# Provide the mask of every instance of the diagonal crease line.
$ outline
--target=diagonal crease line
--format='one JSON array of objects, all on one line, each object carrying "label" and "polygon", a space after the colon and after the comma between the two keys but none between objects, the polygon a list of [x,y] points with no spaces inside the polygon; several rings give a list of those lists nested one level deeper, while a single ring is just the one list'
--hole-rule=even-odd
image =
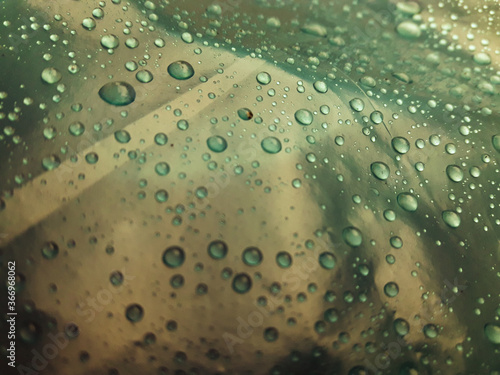
[{"label": "diagonal crease line", "polygon": [[[110,151],[116,147],[116,141],[112,132],[109,136],[78,153],[78,160],[76,164],[67,159],[58,168],[41,174],[23,186],[14,190],[13,196],[6,202],[7,206],[0,214],[0,233],[5,234],[2,239],[8,243],[31,227],[40,222],[66,204],[70,202],[109,174],[130,161],[129,157],[116,159]],[[163,105],[123,128],[131,134],[131,139],[126,148],[135,149],[145,149],[154,144],[154,134],[165,131],[163,122],[154,117]],[[202,84],[204,90],[222,90],[225,94],[233,88],[234,80],[222,80],[218,83],[212,82],[202,83],[167,104],[173,107],[181,107],[183,103],[195,103],[193,105],[183,109],[184,118],[190,119],[209,105],[215,102],[207,97],[200,98],[198,89]],[[243,80],[266,64],[267,61],[246,57],[237,60],[234,64],[228,67],[237,72],[239,79]],[[95,164],[87,164],[84,156],[91,152],[95,152],[99,157],[99,161]],[[78,186],[72,185],[68,183],[81,173],[85,174],[86,178],[78,181]]]}]

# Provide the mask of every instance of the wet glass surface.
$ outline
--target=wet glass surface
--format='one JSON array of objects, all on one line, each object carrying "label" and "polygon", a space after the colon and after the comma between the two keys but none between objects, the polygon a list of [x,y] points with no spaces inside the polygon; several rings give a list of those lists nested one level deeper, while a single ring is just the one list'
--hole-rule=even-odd
[{"label": "wet glass surface", "polygon": [[[500,5],[494,1],[292,1],[288,0],[166,1],[4,1],[0,2],[0,255],[2,284],[1,332],[2,374],[107,375],[142,374],[351,374],[500,374],[500,229],[499,188],[500,123],[499,108]],[[9,281],[9,262],[15,262],[15,279]]]}]

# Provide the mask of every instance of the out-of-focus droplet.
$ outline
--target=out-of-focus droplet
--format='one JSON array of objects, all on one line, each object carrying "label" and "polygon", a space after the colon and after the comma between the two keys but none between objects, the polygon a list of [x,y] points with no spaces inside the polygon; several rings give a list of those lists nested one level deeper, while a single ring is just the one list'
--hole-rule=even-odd
[{"label": "out-of-focus droplet", "polygon": [[419,38],[421,35],[421,30],[419,26],[413,22],[411,21],[403,21],[397,26],[396,30],[399,35],[404,38],[407,39],[411,40]]},{"label": "out-of-focus droplet", "polygon": [[50,67],[44,69],[41,74],[42,81],[48,84],[54,84],[60,81],[62,77],[62,75],[59,71],[59,70],[55,68]]},{"label": "out-of-focus droplet", "polygon": [[344,240],[349,246],[353,247],[357,247],[361,245],[362,243],[362,234],[360,230],[358,228],[354,227],[346,227],[342,232],[342,236]]},{"label": "out-of-focus droplet", "polygon": [[171,268],[175,268],[179,267],[184,263],[185,259],[185,253],[183,249],[177,246],[173,246],[168,248],[164,251],[162,259],[164,264],[168,267]]}]

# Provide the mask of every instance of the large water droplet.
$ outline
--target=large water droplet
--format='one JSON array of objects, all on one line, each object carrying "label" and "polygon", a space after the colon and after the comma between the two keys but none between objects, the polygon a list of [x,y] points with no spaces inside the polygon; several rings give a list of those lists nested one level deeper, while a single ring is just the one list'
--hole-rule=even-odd
[{"label": "large water droplet", "polygon": [[393,298],[397,296],[399,292],[399,288],[397,284],[394,282],[388,282],[384,287],[384,292],[388,297]]},{"label": "large water droplet", "polygon": [[271,77],[269,73],[265,72],[260,72],[256,77],[257,82],[258,82],[263,85],[266,85],[270,83],[271,81]]},{"label": "large water droplet", "polygon": [[352,247],[357,247],[361,245],[362,243],[362,234],[360,230],[358,228],[354,227],[348,227],[343,230],[342,235],[343,238],[346,243],[347,244]]},{"label": "large water droplet", "polygon": [[389,177],[390,173],[390,169],[389,168],[385,163],[381,162],[375,162],[371,164],[370,168],[372,173],[377,179],[381,180],[385,180]]},{"label": "large water droplet", "polygon": [[413,212],[417,210],[418,206],[418,201],[416,197],[413,194],[409,193],[400,193],[397,197],[397,201],[400,207],[406,211],[411,212]]},{"label": "large water droplet", "polygon": [[128,143],[131,139],[131,137],[129,133],[125,130],[119,130],[114,133],[114,134],[116,141],[118,141],[120,143]]},{"label": "large water droplet", "polygon": [[299,124],[306,126],[311,124],[313,121],[313,115],[309,110],[305,109],[300,109],[295,112],[295,118]]},{"label": "large water droplet", "polygon": [[426,337],[429,338],[436,338],[438,335],[438,331],[437,327],[433,324],[428,324],[423,327],[423,331]]},{"label": "large water droplet", "polygon": [[242,120],[246,121],[251,119],[252,117],[253,119],[253,114],[251,110],[247,108],[242,108],[237,111],[238,115]]},{"label": "large water droplet", "polygon": [[395,319],[393,325],[395,332],[400,336],[404,336],[409,333],[410,326],[408,322],[405,320],[401,318],[397,318],[399,319]]},{"label": "large water droplet", "polygon": [[176,79],[181,80],[185,80],[191,78],[194,74],[194,70],[193,66],[189,63],[185,61],[180,60],[172,63],[168,66],[167,70],[170,75],[171,76]]},{"label": "large water droplet", "polygon": [[275,137],[267,137],[262,140],[261,145],[262,149],[266,152],[271,154],[275,154],[281,151],[282,147],[280,140]]},{"label": "large water droplet", "polygon": [[245,249],[242,255],[243,262],[247,265],[251,266],[255,266],[259,265],[262,261],[263,258],[262,253],[258,248],[254,247],[250,247],[246,249]]},{"label": "large water droplet", "polygon": [[248,274],[244,273],[238,273],[240,274],[236,274],[233,280],[232,285],[233,290],[238,293],[242,294],[246,293],[251,289],[252,285],[252,280],[251,278]]},{"label": "large water droplet", "polygon": [[442,218],[445,223],[450,227],[452,228],[456,228],[460,226],[461,221],[460,216],[454,211],[450,210],[446,210],[442,212]]},{"label": "large water droplet", "polygon": [[168,267],[171,268],[175,268],[179,267],[184,263],[185,259],[185,254],[183,249],[179,247],[175,246],[173,246],[168,248],[164,251],[162,259],[164,264]]},{"label": "large water droplet", "polygon": [[500,344],[500,325],[496,323],[489,323],[484,326],[484,332],[486,337],[491,343],[496,344]]},{"label": "large water droplet", "polygon": [[497,152],[500,152],[500,134],[499,134],[492,136],[492,144],[494,148]]},{"label": "large water droplet", "polygon": [[42,159],[42,166],[45,170],[49,171],[54,169],[58,167],[59,166],[61,162],[58,156],[53,154]]},{"label": "large water droplet", "polygon": [[359,98],[354,98],[349,102],[350,106],[353,110],[357,112],[361,112],[364,109],[365,105],[363,100]]},{"label": "large water droplet", "polygon": [[459,166],[455,165],[448,165],[446,169],[446,173],[449,179],[454,182],[460,182],[464,179],[464,174],[462,170]]},{"label": "large water droplet", "polygon": [[51,68],[46,68],[42,71],[41,75],[42,81],[48,84],[54,84],[60,81],[62,77],[61,73],[55,68],[49,67]]},{"label": "large water droplet", "polygon": [[391,142],[393,149],[397,152],[401,154],[405,154],[409,151],[410,147],[410,143],[409,142],[406,138],[402,137],[394,137]]},{"label": "large water droplet", "polygon": [[129,321],[134,323],[138,322],[142,320],[144,315],[144,310],[142,306],[138,304],[130,304],[126,309],[126,314],[125,312],[126,317]]},{"label": "large water droplet", "polygon": [[403,21],[398,25],[396,29],[398,34],[402,37],[406,39],[416,39],[420,37],[421,35],[421,30],[419,26],[413,22],[411,21]]},{"label": "large water droplet", "polygon": [[123,82],[118,81],[116,82],[110,82],[101,87],[99,94],[100,98],[109,104],[116,106],[123,106],[128,105],[134,101],[136,97],[136,93],[134,88],[129,83]]},{"label": "large water droplet", "polygon": [[336,263],[336,259],[333,253],[329,252],[324,252],[319,255],[319,262],[321,266],[322,267],[326,269],[332,269],[335,267]]},{"label": "large water droplet", "polygon": [[117,36],[112,34],[108,34],[110,35],[104,35],[101,39],[101,45],[105,48],[109,49],[113,49],[117,48],[119,44],[119,40]]},{"label": "large water droplet", "polygon": [[208,247],[208,252],[209,256],[213,259],[218,260],[225,258],[227,254],[228,250],[227,244],[224,242],[220,240],[215,240],[210,243]]},{"label": "large water droplet", "polygon": [[283,251],[284,252],[279,252],[276,257],[276,262],[280,268],[286,268],[290,267],[292,263],[292,259],[291,255],[287,252]]},{"label": "large water droplet", "polygon": [[219,136],[212,136],[207,139],[207,145],[208,147],[211,151],[219,153],[225,151],[227,147],[227,142],[223,137]]}]

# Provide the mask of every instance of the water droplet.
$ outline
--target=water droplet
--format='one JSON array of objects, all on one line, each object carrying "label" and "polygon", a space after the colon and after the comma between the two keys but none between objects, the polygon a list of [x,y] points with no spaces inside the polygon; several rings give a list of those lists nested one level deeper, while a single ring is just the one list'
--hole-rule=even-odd
[{"label": "water droplet", "polygon": [[371,121],[375,124],[379,124],[383,122],[383,114],[379,111],[373,111],[370,115],[370,117]]},{"label": "water droplet", "polygon": [[133,49],[137,48],[139,46],[139,42],[136,38],[132,37],[130,38],[128,38],[125,42],[125,44],[128,48]]},{"label": "water droplet", "polygon": [[41,78],[45,83],[50,84],[54,84],[60,81],[62,77],[62,74],[55,68],[49,67],[51,68],[46,68],[42,71],[41,76]]},{"label": "water droplet", "polygon": [[455,165],[448,165],[446,169],[446,173],[449,179],[454,182],[460,182],[464,179],[464,174],[462,170],[459,166]]},{"label": "water droplet", "polygon": [[419,26],[413,22],[411,21],[403,21],[397,26],[396,30],[398,34],[402,37],[406,39],[416,39],[420,37],[421,35],[421,30]]},{"label": "water droplet", "polygon": [[253,118],[253,114],[251,110],[247,108],[242,108],[237,111],[238,115],[241,119],[245,121],[249,120]]},{"label": "water droplet", "polygon": [[273,342],[277,340],[279,336],[279,333],[277,329],[273,327],[269,327],[264,330],[264,339],[269,342]]},{"label": "water droplet", "polygon": [[329,252],[324,252],[319,255],[319,262],[322,267],[326,269],[332,269],[335,267],[336,263],[336,259],[333,253]]},{"label": "water droplet", "polygon": [[90,31],[96,28],[96,23],[94,19],[89,17],[84,19],[83,18],[82,25],[86,30]]},{"label": "water droplet", "polygon": [[56,258],[59,252],[59,249],[57,244],[53,242],[46,242],[41,249],[42,255],[44,258],[50,260]]},{"label": "water droplet", "polygon": [[359,112],[363,111],[365,105],[363,100],[359,98],[354,98],[349,102],[350,106],[354,111]]},{"label": "water droplet", "polygon": [[267,137],[262,140],[261,145],[262,149],[266,152],[271,154],[275,154],[281,151],[282,147],[281,142],[275,137]]},{"label": "water droplet", "polygon": [[131,136],[130,135],[127,131],[123,130],[118,130],[120,131],[116,131],[114,134],[116,141],[117,141],[122,144],[127,143],[131,140]]},{"label": "water droplet", "polygon": [[168,163],[164,162],[158,162],[155,166],[155,172],[160,176],[166,176],[170,171],[170,167]]},{"label": "water droplet", "polygon": [[152,73],[148,70],[141,70],[136,73],[136,78],[139,82],[144,83],[148,83],[152,81],[153,79],[154,78]]},{"label": "water droplet", "polygon": [[499,134],[492,136],[492,144],[494,148],[497,152],[500,152],[500,134]]},{"label": "water droplet", "polygon": [[207,145],[208,147],[211,151],[219,153],[225,151],[227,147],[227,142],[223,137],[219,136],[212,136],[207,139]]},{"label": "water droplet", "polygon": [[317,23],[312,23],[308,24],[305,24],[302,28],[301,26],[301,31],[307,34],[320,37],[326,37],[327,35],[327,30],[324,26]]},{"label": "water droplet", "polygon": [[58,167],[59,166],[61,162],[58,156],[53,154],[54,155],[51,155],[42,159],[42,166],[45,170],[49,171],[54,169]]},{"label": "water droplet", "polygon": [[126,318],[131,322],[136,323],[142,320],[144,315],[144,310],[142,306],[138,304],[130,304],[126,309]]},{"label": "water droplet", "polygon": [[347,227],[343,230],[342,234],[343,240],[344,238],[345,243],[352,247],[357,247],[361,245],[362,243],[362,234],[360,230],[358,228],[354,227]]},{"label": "water droplet", "polygon": [[482,52],[478,52],[480,53],[476,53],[473,57],[474,62],[475,62],[480,65],[489,65],[491,62],[491,58],[489,54]]},{"label": "water droplet", "polygon": [[280,268],[288,268],[290,267],[292,263],[292,259],[291,255],[287,252],[283,251],[284,252],[279,252],[276,257],[276,262]]},{"label": "water droplet", "polygon": [[182,119],[177,122],[177,128],[180,130],[185,131],[189,129],[189,124],[187,120]]},{"label": "water droplet", "polygon": [[438,335],[438,331],[437,327],[433,324],[428,324],[423,327],[423,331],[426,337],[429,338],[436,338]]},{"label": "water droplet", "polygon": [[173,246],[168,248],[164,251],[162,259],[164,264],[168,267],[171,268],[175,268],[179,267],[184,263],[185,259],[185,253],[183,249],[179,247],[175,246]]},{"label": "water droplet", "polygon": [[163,189],[162,189],[155,191],[155,200],[159,203],[163,203],[167,201],[169,196],[167,191]]},{"label": "water droplet", "polygon": [[382,180],[386,180],[390,175],[390,170],[388,166],[385,163],[381,162],[375,162],[371,164],[370,168],[372,173],[377,179]]},{"label": "water droplet", "polygon": [[211,258],[217,260],[223,259],[226,257],[228,250],[227,244],[223,241],[219,240],[215,240],[210,243],[208,247],[208,253]]},{"label": "water droplet", "polygon": [[242,255],[242,259],[245,264],[251,266],[255,266],[259,265],[262,261],[263,258],[262,253],[257,247],[250,247],[246,249],[245,249]]},{"label": "water droplet", "polygon": [[194,39],[192,35],[188,32],[183,32],[181,36],[181,38],[185,43],[189,44],[194,42]]},{"label": "water droplet", "polygon": [[305,126],[310,125],[313,121],[313,115],[309,110],[305,109],[300,109],[295,112],[295,118],[298,123]]},{"label": "water droplet", "polygon": [[117,286],[121,285],[123,283],[124,279],[124,278],[123,274],[119,271],[115,271],[111,273],[110,277],[110,281],[112,285]]},{"label": "water droplet", "polygon": [[397,197],[397,201],[400,207],[406,211],[411,212],[413,212],[417,210],[418,206],[418,201],[416,197],[413,194],[409,193],[400,193]]},{"label": "water droplet", "polygon": [[397,318],[399,319],[395,319],[393,325],[395,332],[400,336],[404,336],[409,333],[410,327],[409,323],[405,320],[401,318]]},{"label": "water droplet", "polygon": [[75,122],[71,124],[70,124],[68,129],[69,129],[70,134],[74,136],[79,136],[83,134],[85,130],[85,129],[84,125],[80,122]]},{"label": "water droplet", "polygon": [[232,283],[232,287],[235,292],[242,294],[246,293],[251,289],[252,285],[252,280],[250,276],[248,274],[244,273],[239,273],[235,275],[235,276]]},{"label": "water droplet", "polygon": [[319,93],[325,93],[328,91],[328,87],[326,83],[323,81],[315,81],[313,85],[314,89]]},{"label": "water droplet", "polygon": [[496,323],[489,323],[484,326],[484,332],[486,337],[491,343],[496,344],[500,344],[500,325]]},{"label": "water droplet", "polygon": [[332,323],[333,323],[337,322],[339,317],[338,315],[338,311],[334,308],[328,308],[324,313],[324,317],[325,321]]},{"label": "water droplet", "polygon": [[191,64],[185,61],[180,60],[174,62],[169,65],[167,69],[170,76],[176,79],[181,80],[185,80],[191,78],[194,74],[194,69]]},{"label": "water droplet", "polygon": [[162,146],[168,143],[168,136],[164,133],[157,133],[154,138],[155,143],[160,146]]},{"label": "water droplet", "polygon": [[105,48],[109,49],[113,49],[117,48],[119,44],[119,40],[117,36],[112,34],[108,34],[110,35],[104,35],[101,39],[101,45]]},{"label": "water droplet", "polygon": [[263,85],[266,85],[270,83],[271,81],[271,77],[269,73],[265,72],[260,72],[256,77],[257,82],[258,82]]},{"label": "water droplet", "polygon": [[110,82],[102,86],[99,92],[100,98],[109,104],[116,106],[123,106],[128,105],[134,101],[136,97],[136,93],[133,87],[129,84],[125,82]]},{"label": "water droplet", "polygon": [[383,213],[384,217],[387,221],[392,222],[396,219],[396,214],[393,210],[389,209],[385,209]]},{"label": "water droplet", "polygon": [[442,212],[442,218],[445,223],[450,227],[452,228],[456,228],[460,226],[461,221],[460,216],[454,211],[450,210],[446,210]]},{"label": "water droplet", "polygon": [[394,137],[391,142],[393,149],[397,152],[401,154],[405,154],[409,151],[410,147],[410,143],[409,142],[406,138],[402,137]]},{"label": "water droplet", "polygon": [[384,292],[388,297],[393,298],[397,296],[399,292],[399,288],[397,284],[394,282],[388,282],[384,287]]},{"label": "water droplet", "polygon": [[88,164],[95,164],[97,163],[99,158],[97,153],[93,152],[88,152],[90,153],[86,154],[85,159],[86,160]]}]

